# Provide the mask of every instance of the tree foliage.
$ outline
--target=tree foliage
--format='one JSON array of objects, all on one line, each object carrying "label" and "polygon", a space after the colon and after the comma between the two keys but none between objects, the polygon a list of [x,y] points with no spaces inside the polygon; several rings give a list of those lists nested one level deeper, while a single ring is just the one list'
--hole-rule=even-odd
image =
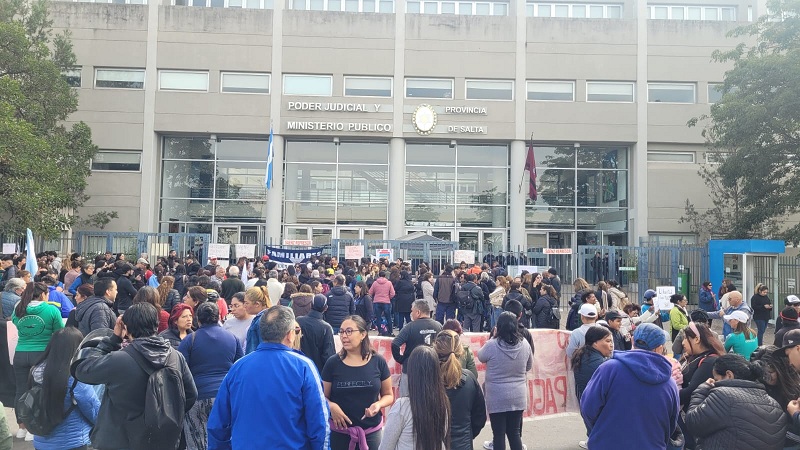
[{"label": "tree foliage", "polygon": [[2,231],[9,234],[20,234],[30,227],[40,237],[54,238],[78,220],[74,213],[88,198],[84,193],[87,177],[90,173],[89,162],[98,149],[92,144],[90,128],[83,123],[77,123],[68,128],[63,123],[78,108],[77,93],[67,85],[62,72],[75,66],[76,58],[73,52],[68,32],[53,34],[46,0],[0,0],[0,178],[2,185],[0,192],[0,216],[2,220]]},{"label": "tree foliage", "polygon": [[731,50],[714,52],[713,61],[733,64],[733,68],[727,72],[722,87],[722,99],[711,107],[710,115],[691,120],[688,125],[693,126],[702,121],[707,121],[703,133],[710,148],[724,156],[715,169],[701,169],[700,175],[711,189],[714,206],[707,214],[696,211],[688,200],[684,220],[699,226],[705,223],[711,235],[732,238],[765,237],[781,237],[794,242],[800,241],[800,225],[779,232],[788,215],[797,212],[800,207],[800,172],[797,165],[800,155],[800,32],[800,0],[769,0],[768,5],[769,13],[751,24],[732,31],[728,36],[747,39],[748,43],[741,43]]}]

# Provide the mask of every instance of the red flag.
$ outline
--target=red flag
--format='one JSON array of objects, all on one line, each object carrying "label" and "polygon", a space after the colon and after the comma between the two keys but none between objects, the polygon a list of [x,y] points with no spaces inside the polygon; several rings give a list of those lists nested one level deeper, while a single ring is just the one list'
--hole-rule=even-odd
[{"label": "red flag", "polygon": [[536,185],[537,178],[536,171],[536,165],[533,146],[533,142],[532,139],[529,143],[526,161],[525,166],[525,170],[529,172],[529,192],[528,194],[530,199],[535,202],[537,200],[538,196]]}]

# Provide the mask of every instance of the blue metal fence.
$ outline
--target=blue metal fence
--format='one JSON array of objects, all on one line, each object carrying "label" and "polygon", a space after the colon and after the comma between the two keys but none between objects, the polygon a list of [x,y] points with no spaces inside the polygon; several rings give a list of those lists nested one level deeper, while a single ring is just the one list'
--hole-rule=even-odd
[{"label": "blue metal fence", "polygon": [[197,257],[200,261],[204,261],[207,250],[207,244],[211,242],[211,234],[181,233],[149,233],[127,232],[80,231],[75,233],[75,251],[86,257],[91,257],[109,251],[116,254],[123,253],[131,260],[135,261],[141,253],[147,253],[149,258],[155,258],[168,256],[169,251],[174,250],[180,255],[184,256],[190,253]]}]

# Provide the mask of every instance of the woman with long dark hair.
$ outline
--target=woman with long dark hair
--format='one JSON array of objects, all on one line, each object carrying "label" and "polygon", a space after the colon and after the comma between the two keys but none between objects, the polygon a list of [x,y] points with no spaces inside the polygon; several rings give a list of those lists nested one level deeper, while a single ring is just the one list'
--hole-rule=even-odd
[{"label": "woman with long dark hair", "polygon": [[[18,340],[13,362],[16,385],[16,399],[18,400],[27,389],[27,384],[30,370],[41,358],[54,332],[64,327],[60,310],[54,306],[47,303],[49,291],[48,287],[43,283],[28,283],[21,296],[21,300],[17,304],[12,315],[12,321],[18,331]],[[33,435],[26,432],[25,427],[18,418],[19,430],[17,434],[17,438],[24,438],[28,441],[33,440]]]},{"label": "woman with long dark hair", "polygon": [[409,396],[399,398],[390,409],[386,422],[383,438],[379,450],[404,450],[408,449],[421,450],[451,450],[450,426],[451,422],[451,407],[443,383],[434,381],[441,379],[441,370],[438,356],[435,350],[427,345],[415,347],[408,359],[408,372],[407,370]]},{"label": "woman with long dark hair", "polygon": [[485,382],[484,386],[486,399],[493,435],[493,450],[504,450],[507,436],[511,450],[522,450],[521,434],[522,414],[527,407],[528,392],[527,387],[527,373],[533,366],[533,353],[528,342],[522,336],[519,331],[517,318],[513,313],[503,312],[499,317],[492,336],[478,352],[478,360],[486,364]]},{"label": "woman with long dark hair", "polygon": [[175,287],[175,278],[168,275],[160,278],[160,284],[157,288],[159,296],[160,308],[168,313],[173,309],[175,305],[181,302],[181,296],[179,292]]},{"label": "woman with long dark hair", "polygon": [[473,442],[485,425],[486,419],[486,411],[485,400],[479,384],[471,372],[463,368],[459,359],[459,352],[463,352],[458,335],[454,330],[442,330],[435,338],[433,347],[439,357],[442,381],[449,399],[452,415],[450,427],[451,433],[451,450],[473,450]]},{"label": "woman with long dark hair", "polygon": [[69,367],[73,356],[83,338],[82,334],[77,328],[69,327],[55,331],[40,361],[31,371],[31,376],[34,383],[42,386],[41,408],[45,422],[55,427],[47,436],[34,435],[34,449],[42,450],[86,449],[90,443],[89,434],[95,422],[100,406],[100,402],[93,388],[89,385],[75,381],[70,375]]},{"label": "woman with long dark hair", "polygon": [[[356,444],[360,450],[375,449],[381,444],[381,430],[384,425],[381,414],[382,408],[390,406],[394,400],[389,367],[385,359],[374,351],[370,344],[367,323],[360,315],[349,315],[343,320],[339,330],[342,347],[340,352],[331,356],[325,363],[321,375],[323,382],[323,389],[331,411],[331,450],[345,450]],[[360,443],[358,437],[362,434],[364,438]]]},{"label": "woman with long dark hair", "polygon": [[572,369],[575,375],[576,389],[576,394],[579,401],[590,379],[599,366],[608,359],[612,355],[614,348],[612,334],[608,328],[601,326],[592,326],[587,331],[585,337],[585,344],[574,352],[571,359],[571,363]]},{"label": "woman with long dark hair", "polygon": [[368,324],[373,324],[374,320],[374,313],[372,299],[368,293],[368,289],[365,281],[359,281],[355,284],[354,293],[354,297],[355,313],[361,317]]},{"label": "woman with long dark hair", "polygon": [[717,358],[713,365],[712,377],[698,387],[693,394],[685,419],[686,425],[697,441],[697,448],[716,449],[742,449],[779,450],[783,449],[789,419],[780,404],[768,395],[763,384],[757,381],[762,377],[761,366],[753,365],[737,354],[726,354]]}]

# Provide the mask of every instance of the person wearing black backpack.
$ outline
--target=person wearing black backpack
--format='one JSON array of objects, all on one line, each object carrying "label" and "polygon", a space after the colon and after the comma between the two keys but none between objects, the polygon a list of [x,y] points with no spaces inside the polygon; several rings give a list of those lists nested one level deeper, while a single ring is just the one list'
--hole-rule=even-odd
[{"label": "person wearing black backpack", "polygon": [[551,285],[542,284],[540,287],[540,295],[533,307],[534,328],[547,328],[558,329],[560,326],[560,312],[558,303],[555,298],[555,290]]},{"label": "person wearing black backpack", "polygon": [[[150,303],[136,303],[126,310],[124,315],[117,319],[112,335],[97,341],[82,344],[71,365],[74,378],[86,384],[105,384],[105,390],[96,424],[91,433],[92,444],[95,449],[166,450],[176,449],[179,441],[185,413],[189,411],[196,401],[198,393],[190,370],[182,355],[171,347],[168,341],[157,335],[158,321],[158,310]],[[131,340],[128,346],[120,350],[122,342],[126,336]]]}]

